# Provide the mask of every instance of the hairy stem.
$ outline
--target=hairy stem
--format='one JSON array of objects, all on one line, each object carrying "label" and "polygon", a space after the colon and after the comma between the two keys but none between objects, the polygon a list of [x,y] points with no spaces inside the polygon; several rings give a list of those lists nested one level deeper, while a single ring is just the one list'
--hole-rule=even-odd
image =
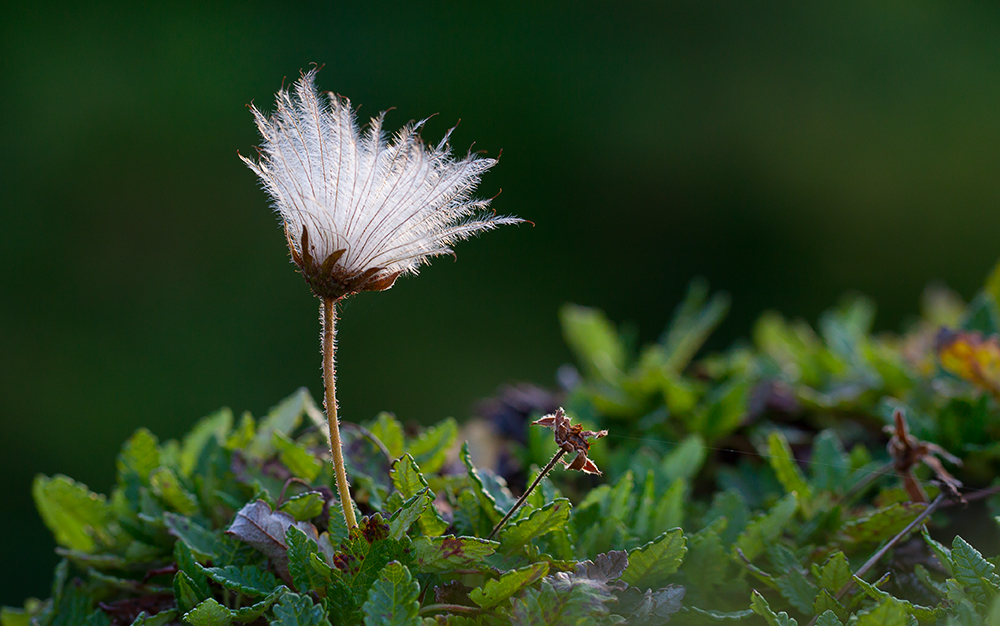
[{"label": "hairy stem", "polygon": [[474,615],[482,612],[482,608],[453,604],[432,604],[420,608],[419,613],[423,615],[442,612],[460,613]]},{"label": "hairy stem", "polygon": [[329,440],[337,487],[348,529],[356,527],[357,524],[345,469],[337,413],[335,357],[336,341],[336,315],[335,300],[323,298],[322,320],[323,327],[322,336],[323,370],[325,393],[324,400],[329,428]]},{"label": "hairy stem", "polygon": [[493,529],[486,539],[491,540],[512,516],[522,505],[530,494],[545,476],[552,470],[556,463],[566,452],[564,449],[560,448],[519,499]]}]

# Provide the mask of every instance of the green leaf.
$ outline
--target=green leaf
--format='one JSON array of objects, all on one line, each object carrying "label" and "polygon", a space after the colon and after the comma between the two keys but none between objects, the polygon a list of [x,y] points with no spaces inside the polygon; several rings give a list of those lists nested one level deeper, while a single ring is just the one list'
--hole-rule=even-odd
[{"label": "green leaf", "polygon": [[178,571],[175,575],[172,586],[178,610],[185,613],[192,610],[200,603],[208,597],[208,594],[202,594],[197,590],[197,586],[190,576],[182,571]]},{"label": "green leaf", "polygon": [[469,593],[469,598],[482,608],[490,608],[509,598],[541,578],[548,573],[549,565],[545,562],[539,562],[506,573],[498,579],[489,579],[483,587],[474,589]]},{"label": "green leaf", "polygon": [[443,573],[457,569],[482,567],[484,558],[494,553],[500,543],[472,537],[455,537],[451,535],[440,537],[417,537],[413,539],[412,549],[419,571],[423,573]]},{"label": "green leaf", "polygon": [[751,604],[751,609],[763,618],[769,626],[797,626],[797,621],[789,616],[784,612],[776,614],[771,610],[769,604],[755,589],[752,593]]},{"label": "green leaf", "polygon": [[694,434],[687,437],[671,451],[665,455],[659,467],[659,474],[663,477],[665,482],[669,483],[679,479],[685,482],[689,482],[695,477],[705,461],[707,451],[704,440],[700,435]]},{"label": "green leaf", "polygon": [[205,568],[206,574],[213,580],[224,587],[251,597],[267,596],[278,586],[278,582],[273,574],[256,566],[228,566]]},{"label": "green leaf", "polygon": [[514,551],[549,532],[565,527],[572,508],[569,499],[561,498],[533,511],[526,517],[512,524],[508,523],[501,534],[500,541],[505,551]]},{"label": "green leaf", "polygon": [[30,626],[31,617],[26,610],[7,607],[2,607],[0,610],[0,626]]},{"label": "green leaf", "polygon": [[143,484],[148,483],[149,474],[160,465],[160,456],[157,438],[146,428],[139,428],[123,446],[117,461],[117,467],[119,476],[125,479],[131,476],[135,477]]},{"label": "green leaf", "polygon": [[272,437],[272,444],[279,454],[279,459],[295,477],[300,478],[310,483],[318,477],[323,467],[323,463],[305,448],[298,445],[282,432],[274,431]]},{"label": "green leaf", "polygon": [[498,505],[496,500],[486,487],[480,474],[473,464],[470,455],[467,441],[462,444],[460,456],[467,469],[472,491],[476,496],[482,509],[493,524],[499,522],[506,512]]},{"label": "green leaf", "polygon": [[369,591],[367,600],[363,606],[364,621],[366,626],[418,626],[421,622],[419,616],[420,604],[418,600],[420,589],[405,566],[394,561],[387,564]]},{"label": "green leaf", "polygon": [[714,388],[705,395],[703,402],[698,408],[690,425],[693,430],[703,436],[707,443],[711,444],[731,433],[741,424],[746,413],[747,399],[752,386],[751,380],[742,378],[734,378]]},{"label": "green leaf", "polygon": [[289,592],[282,595],[279,603],[273,606],[274,620],[270,621],[270,626],[329,626],[322,606],[313,603],[312,598]]},{"label": "green leaf", "polygon": [[817,491],[843,491],[847,489],[847,482],[850,475],[851,467],[850,460],[840,440],[832,430],[823,430],[813,439],[812,453],[809,464],[812,476],[812,484]]},{"label": "green leaf", "polygon": [[844,553],[838,551],[827,558],[821,567],[814,566],[814,576],[820,588],[826,590],[835,595],[847,584],[852,580],[853,576],[848,560]]},{"label": "green leaf", "polygon": [[163,517],[164,523],[172,535],[176,537],[181,541],[195,554],[207,560],[217,558],[222,550],[222,541],[219,533],[206,529],[188,518],[171,513],[165,513]]},{"label": "green leaf", "polygon": [[860,612],[854,626],[909,626],[910,619],[904,606],[896,599],[889,597],[875,607],[866,611]]},{"label": "green leaf", "polygon": [[406,450],[423,469],[428,474],[436,472],[446,463],[448,453],[458,436],[458,424],[453,418],[448,418],[425,430],[414,440],[406,446]]},{"label": "green leaf", "polygon": [[315,542],[307,536],[305,532],[294,526],[290,526],[286,531],[287,556],[289,573],[296,590],[303,593],[320,589],[324,587],[327,581],[322,577],[317,575],[316,571],[311,564],[311,555],[319,554],[320,550]]},{"label": "green leaf", "polygon": [[780,536],[797,509],[798,503],[796,492],[792,492],[783,497],[768,513],[751,521],[742,534],[737,538],[736,545],[743,553],[746,558],[751,561],[764,552],[766,548]]},{"label": "green leaf", "polygon": [[193,626],[229,626],[233,620],[232,612],[211,597],[202,602],[192,610],[183,615],[183,619]]},{"label": "green leaf", "polygon": [[712,621],[724,622],[729,621],[742,621],[755,613],[752,609],[747,609],[739,611],[722,611],[701,609],[695,606],[688,606],[687,608],[694,613],[705,617]]},{"label": "green leaf", "polygon": [[392,515],[389,520],[390,532],[391,537],[398,539],[406,535],[410,527],[421,517],[428,506],[432,506],[430,492],[430,490],[425,488],[415,494],[404,502]]},{"label": "green leaf", "polygon": [[391,413],[385,412],[381,412],[376,417],[373,423],[368,425],[368,429],[386,448],[393,459],[398,458],[404,454],[404,435],[402,426]]},{"label": "green leaf", "polygon": [[928,546],[937,558],[939,563],[947,572],[951,576],[955,576],[953,571],[951,550],[941,544],[932,538],[929,533],[926,526],[921,526],[921,532],[923,537]]},{"label": "green leaf", "polygon": [[315,518],[322,514],[325,501],[323,495],[318,492],[312,491],[296,495],[285,502],[277,510],[288,514],[298,521],[307,521]]},{"label": "green leaf", "polygon": [[854,543],[880,543],[891,538],[900,532],[917,517],[927,507],[924,503],[895,503],[879,509],[864,517],[849,521],[842,526],[841,534]]},{"label": "green leaf", "polygon": [[101,544],[109,544],[112,540],[107,527],[112,518],[112,511],[104,496],[92,492],[84,485],[62,475],[57,475],[51,478],[37,474],[32,487],[32,494],[39,512],[46,525],[53,533],[57,543],[67,548],[87,553],[93,552]]},{"label": "green leaf", "polygon": [[254,604],[232,611],[234,621],[251,624],[259,620],[268,609],[284,594],[289,590],[284,586],[280,586],[268,596]]},{"label": "green leaf", "polygon": [[892,601],[897,603],[904,608],[906,614],[911,615],[921,621],[936,621],[938,616],[938,612],[931,608],[913,604],[909,601],[896,598],[859,577],[853,576],[853,580],[858,587],[870,597],[879,602]]},{"label": "green leaf", "polygon": [[977,603],[988,605],[1000,590],[1000,577],[994,572],[995,566],[984,558],[981,553],[969,544],[961,537],[956,535],[953,541],[951,552],[953,572],[955,577],[964,587],[967,594]]},{"label": "green leaf", "polygon": [[662,534],[657,538],[643,546],[634,549],[628,552],[628,566],[620,579],[630,585],[646,588],[658,588],[664,586],[668,577],[678,570],[687,550],[683,529],[677,528]]},{"label": "green leaf", "polygon": [[182,440],[178,459],[180,472],[186,476],[190,476],[196,465],[203,449],[210,439],[214,438],[219,445],[223,443],[232,427],[233,415],[230,409],[224,408],[199,420],[188,434]]},{"label": "green leaf", "polygon": [[260,423],[252,440],[244,449],[245,454],[251,458],[260,459],[266,457],[274,451],[274,433],[278,433],[288,436],[298,426],[305,411],[308,403],[314,403],[305,387],[299,389],[270,410],[268,414]]},{"label": "green leaf", "polygon": [[149,481],[154,493],[173,509],[185,516],[191,516],[198,512],[199,506],[196,497],[182,487],[176,474],[168,467],[161,466],[152,471],[149,476]]},{"label": "green leaf", "polygon": [[788,493],[794,492],[798,494],[801,508],[811,498],[811,492],[803,474],[797,464],[788,442],[783,433],[779,431],[772,431],[768,437],[768,455],[767,459],[779,481]]},{"label": "green leaf", "polygon": [[[390,472],[393,485],[405,499],[409,499],[425,489],[432,502],[434,496],[421,472],[420,468],[412,456],[408,452],[393,463]],[[422,510],[419,519],[421,531],[428,536],[439,536],[447,529],[448,524],[441,516],[433,504]]]},{"label": "green leaf", "polygon": [[565,340],[576,356],[581,366],[589,376],[601,378],[607,381],[618,381],[625,366],[626,353],[621,340],[615,328],[602,312],[596,309],[570,304],[561,307],[559,314]]},{"label": "green leaf", "polygon": [[818,591],[816,587],[800,571],[792,571],[774,579],[775,584],[781,594],[791,605],[804,614],[809,614],[813,607]]},{"label": "green leaf", "polygon": [[700,280],[693,280],[690,284],[684,300],[675,311],[673,318],[660,340],[665,354],[665,368],[669,371],[676,373],[682,372],[711,333],[723,319],[729,310],[730,298],[726,293],[717,293],[705,304],[709,292],[707,282]]},{"label": "green leaf", "polygon": [[832,610],[826,610],[819,615],[816,622],[816,626],[843,626],[843,624]]}]

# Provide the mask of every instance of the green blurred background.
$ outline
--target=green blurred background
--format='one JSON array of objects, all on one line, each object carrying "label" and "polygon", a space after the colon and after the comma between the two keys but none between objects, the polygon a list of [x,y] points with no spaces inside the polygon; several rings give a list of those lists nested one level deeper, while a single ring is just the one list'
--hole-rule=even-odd
[{"label": "green blurred background", "polygon": [[733,311],[712,344],[717,349],[748,333],[753,319],[766,307],[810,319],[849,289],[872,295],[880,305],[879,327],[896,329],[916,310],[923,285],[938,278],[969,297],[997,258],[1000,184],[1000,8],[994,3],[915,1],[902,3],[631,3],[611,9],[604,3],[333,3],[189,2],[163,6],[19,3],[1,8],[0,268],[0,604],[20,604],[26,595],[47,596],[54,547],[29,498],[33,474],[64,472],[103,492],[112,483],[116,448],[136,428],[145,425],[164,439],[179,436],[199,417],[223,405],[260,414],[301,384],[320,392],[317,303],[289,263],[283,237],[262,191],[235,151],[251,154],[257,139],[247,102],[269,109],[276,90],[313,62],[323,64],[319,86],[349,96],[366,117],[393,106],[389,127],[436,113],[423,135],[435,141],[461,117],[453,144],[504,156],[479,189],[499,212],[521,216],[537,224],[491,232],[382,294],[361,294],[343,307],[339,355],[342,414],[363,421],[382,408],[419,422],[470,415],[472,404],[504,382],[529,380],[551,385],[556,367],[570,359],[557,326],[557,306],[568,301],[604,308],[613,320],[633,320],[643,341],[656,337],[691,277],[700,275],[734,295]]}]

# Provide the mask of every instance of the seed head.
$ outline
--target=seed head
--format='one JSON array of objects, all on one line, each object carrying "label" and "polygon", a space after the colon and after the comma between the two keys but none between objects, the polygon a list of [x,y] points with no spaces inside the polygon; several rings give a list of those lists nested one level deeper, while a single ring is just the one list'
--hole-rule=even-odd
[{"label": "seed head", "polygon": [[388,140],[383,133],[383,113],[372,119],[366,129],[360,129],[349,100],[330,93],[319,94],[314,86],[315,70],[303,74],[290,90],[283,89],[277,93],[275,112],[269,116],[251,106],[262,140],[257,161],[240,156],[261,180],[281,218],[293,261],[319,297],[335,300],[360,291],[389,289],[399,275],[413,273],[433,256],[450,253],[452,244],[479,232],[524,221],[518,218],[498,216],[488,210],[489,200],[471,196],[483,173],[497,161],[471,154],[455,159],[448,143],[450,130],[436,147],[426,146],[418,134],[423,122],[407,124]]},{"label": "seed head", "polygon": [[583,430],[580,424],[572,424],[561,407],[550,415],[546,415],[532,424],[553,428],[554,438],[557,445],[569,454],[576,451],[577,455],[572,462],[564,463],[567,469],[578,470],[592,474],[601,474],[595,463],[588,456],[590,441],[604,437],[608,434],[608,430],[595,431]]}]

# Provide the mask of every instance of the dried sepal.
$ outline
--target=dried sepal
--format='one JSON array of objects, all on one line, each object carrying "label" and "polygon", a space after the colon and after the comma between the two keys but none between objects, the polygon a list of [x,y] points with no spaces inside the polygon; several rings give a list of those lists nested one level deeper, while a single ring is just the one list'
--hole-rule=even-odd
[{"label": "dried sepal", "polygon": [[596,431],[584,430],[581,425],[572,423],[566,416],[564,410],[560,407],[553,414],[547,415],[536,421],[532,424],[553,428],[555,442],[566,453],[577,453],[576,457],[570,462],[562,461],[567,469],[583,471],[584,473],[601,475],[601,472],[593,461],[587,457],[591,441],[604,437],[608,434],[607,430]]},{"label": "dried sepal", "polygon": [[903,480],[905,489],[913,502],[929,502],[926,494],[913,473],[913,469],[919,462],[931,469],[942,488],[952,499],[962,500],[959,490],[963,484],[945,469],[940,459],[943,459],[956,466],[962,466],[962,461],[937,444],[920,440],[910,433],[904,412],[900,409],[895,409],[893,416],[894,424],[884,428],[885,432],[891,435],[887,448],[896,469]]}]

